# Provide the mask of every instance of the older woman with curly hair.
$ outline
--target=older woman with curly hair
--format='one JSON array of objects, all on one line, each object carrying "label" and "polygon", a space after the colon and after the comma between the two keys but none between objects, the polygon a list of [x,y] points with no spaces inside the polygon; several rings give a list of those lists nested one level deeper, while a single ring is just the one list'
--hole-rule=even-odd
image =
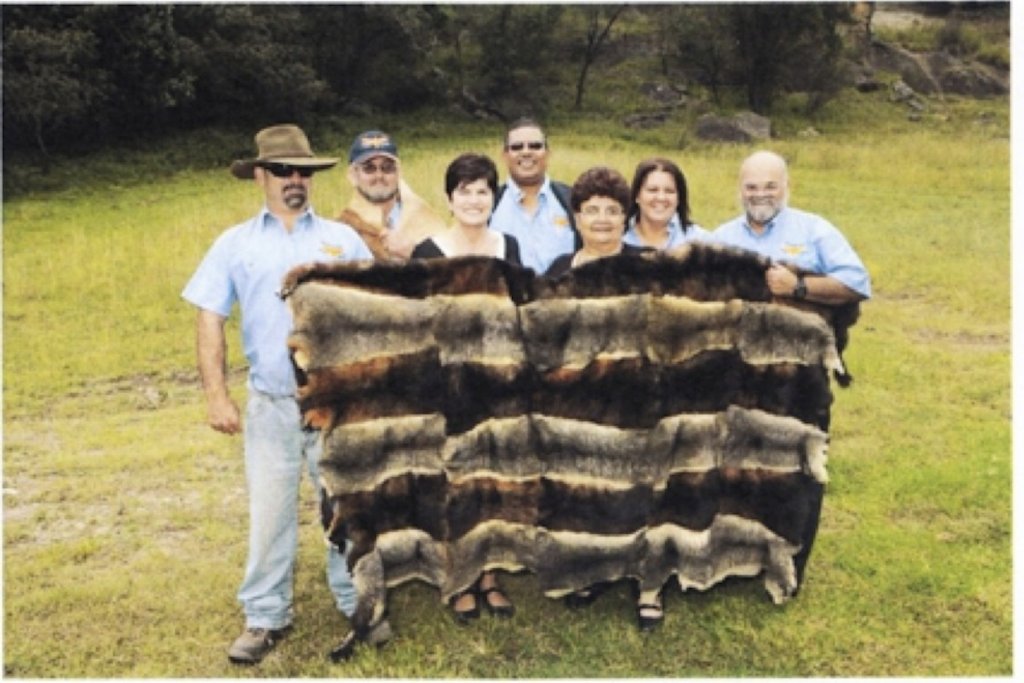
[{"label": "older woman with curly hair", "polygon": [[644,251],[642,247],[622,244],[627,212],[630,205],[630,189],[625,179],[619,172],[607,167],[600,166],[589,169],[579,176],[572,187],[570,201],[583,246],[574,253],[561,256],[552,263],[544,275],[556,277],[593,260],[623,253]]}]

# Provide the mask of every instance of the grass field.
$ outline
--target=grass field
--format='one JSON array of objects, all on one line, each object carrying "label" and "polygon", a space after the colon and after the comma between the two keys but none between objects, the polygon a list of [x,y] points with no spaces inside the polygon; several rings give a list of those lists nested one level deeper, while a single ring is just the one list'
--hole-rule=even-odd
[{"label": "grass field", "polygon": [[[845,357],[856,381],[847,391],[836,388],[828,485],[819,533],[800,595],[782,608],[772,605],[758,580],[730,580],[704,593],[670,593],[664,627],[644,637],[636,632],[630,595],[622,586],[582,613],[542,597],[529,574],[505,580],[520,612],[509,624],[485,618],[469,629],[455,626],[432,588],[415,582],[393,590],[390,606],[397,639],[380,651],[365,649],[346,665],[332,666],[323,657],[348,628],[323,584],[323,547],[311,488],[305,488],[294,634],[256,670],[232,668],[223,651],[243,625],[234,597],[245,555],[245,494],[239,441],[208,430],[194,366],[193,313],[178,293],[217,233],[256,212],[257,188],[228,176],[229,151],[215,169],[160,167],[158,156],[95,158],[63,171],[71,181],[50,191],[24,193],[3,203],[4,329],[4,674],[13,677],[433,677],[1003,676],[1012,673],[1010,307],[1010,159],[1008,102],[949,102],[918,125],[894,115],[873,125],[844,123],[863,102],[853,94],[829,106],[816,126],[823,135],[804,139],[782,125],[783,137],[770,146],[792,159],[793,205],[824,214],[846,233],[873,274],[875,296],[864,308]],[[654,133],[604,132],[594,120],[553,127],[552,175],[570,181],[590,164],[607,163],[629,175],[639,158],[662,151],[679,160],[688,176],[695,219],[709,229],[736,214],[735,169],[750,147],[698,145]],[[470,149],[497,154],[497,132],[477,126],[462,134],[384,121],[401,138],[406,179],[440,209],[442,169],[456,153]],[[321,214],[335,215],[349,195],[341,169],[316,176],[313,202]],[[341,154],[359,123],[312,141],[319,152]],[[234,321],[229,339],[236,399],[244,396],[244,367]],[[249,135],[232,142],[245,150]]]}]

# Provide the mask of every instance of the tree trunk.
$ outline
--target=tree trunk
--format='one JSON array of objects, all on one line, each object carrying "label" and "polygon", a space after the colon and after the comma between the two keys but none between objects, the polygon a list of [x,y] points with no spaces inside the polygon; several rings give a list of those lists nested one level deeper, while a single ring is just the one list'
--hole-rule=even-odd
[{"label": "tree trunk", "polygon": [[591,65],[596,59],[604,42],[608,36],[613,25],[626,6],[621,4],[612,14],[601,32],[597,32],[597,24],[600,10],[595,10],[587,37],[587,43],[584,53],[583,62],[577,82],[576,95],[573,109],[577,111],[581,109],[587,74]]}]

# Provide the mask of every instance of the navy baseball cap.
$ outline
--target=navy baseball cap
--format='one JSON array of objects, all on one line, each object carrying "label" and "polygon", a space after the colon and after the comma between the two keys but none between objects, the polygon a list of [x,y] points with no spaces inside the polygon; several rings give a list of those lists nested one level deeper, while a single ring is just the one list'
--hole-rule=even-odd
[{"label": "navy baseball cap", "polygon": [[364,132],[356,136],[350,148],[349,155],[349,164],[356,164],[365,160],[377,156],[385,156],[398,161],[398,149],[391,136],[381,131],[372,130]]}]

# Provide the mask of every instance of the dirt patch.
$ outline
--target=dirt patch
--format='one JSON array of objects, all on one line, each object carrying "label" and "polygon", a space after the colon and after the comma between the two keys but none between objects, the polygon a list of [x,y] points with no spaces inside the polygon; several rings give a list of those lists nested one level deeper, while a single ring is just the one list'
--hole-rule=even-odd
[{"label": "dirt patch", "polygon": [[987,351],[1008,351],[1010,347],[1009,335],[993,333],[975,333],[961,330],[957,331],[942,331],[931,329],[921,329],[914,332],[914,339],[924,344],[945,344],[965,348]]}]

